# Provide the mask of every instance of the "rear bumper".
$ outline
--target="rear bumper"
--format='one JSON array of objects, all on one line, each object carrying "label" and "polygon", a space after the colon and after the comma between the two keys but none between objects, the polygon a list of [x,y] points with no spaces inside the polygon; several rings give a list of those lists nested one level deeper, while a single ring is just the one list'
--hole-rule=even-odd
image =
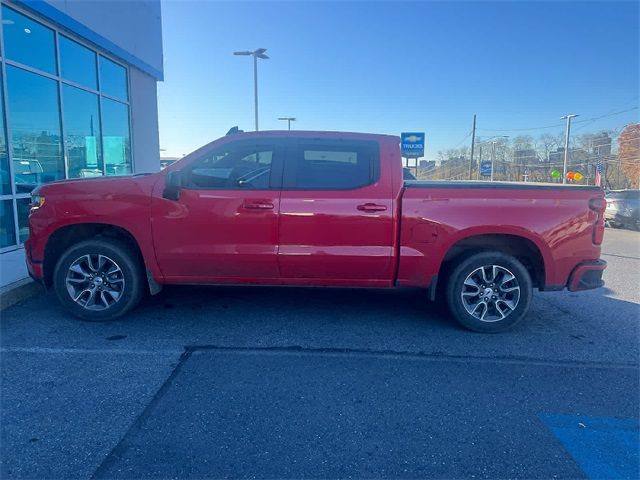
[{"label": "rear bumper", "polygon": [[605,284],[602,278],[603,273],[607,266],[606,260],[597,260],[584,262],[575,267],[569,278],[569,281],[567,285],[569,291],[577,291],[593,289],[601,287]]}]

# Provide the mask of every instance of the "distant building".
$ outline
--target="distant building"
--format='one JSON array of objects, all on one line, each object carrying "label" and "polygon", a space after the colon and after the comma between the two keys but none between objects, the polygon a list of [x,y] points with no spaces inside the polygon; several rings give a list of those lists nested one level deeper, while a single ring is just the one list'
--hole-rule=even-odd
[{"label": "distant building", "polygon": [[420,160],[419,164],[419,168],[428,170],[430,169],[434,169],[436,166],[436,161],[434,160],[428,161],[430,160]]},{"label": "distant building", "polygon": [[592,135],[590,143],[588,147],[589,151],[592,155],[599,156],[605,156],[611,154],[612,146],[612,139],[609,134],[605,132],[603,132]]},{"label": "distant building", "polygon": [[522,149],[514,151],[514,156],[513,160],[515,164],[520,165],[528,165],[535,164],[539,161],[536,151],[533,149]]}]

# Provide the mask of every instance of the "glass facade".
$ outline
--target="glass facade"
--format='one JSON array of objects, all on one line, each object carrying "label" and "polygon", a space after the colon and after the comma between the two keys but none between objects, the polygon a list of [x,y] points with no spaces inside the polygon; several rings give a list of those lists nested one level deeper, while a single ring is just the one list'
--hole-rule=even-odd
[{"label": "glass facade", "polygon": [[95,52],[60,34],[59,39],[61,76],[80,85],[93,89],[97,89],[97,79],[96,56]]},{"label": "glass facade", "polygon": [[30,192],[38,185],[59,179],[128,174],[132,172],[128,71],[126,67],[107,57],[101,52],[25,11],[3,3],[0,14],[0,183],[0,253],[15,248],[24,242],[28,235],[28,220]]},{"label": "glass facade", "polygon": [[68,85],[63,85],[63,120],[65,127],[64,143],[67,151],[68,165],[68,177],[73,178],[89,177],[102,175],[104,171],[101,152],[101,136],[99,108],[99,100],[97,95]]},{"label": "glass facade", "polygon": [[102,104],[104,154],[107,175],[121,175],[131,173],[131,157],[130,140],[128,124],[129,113],[127,105],[108,99],[104,99]]},{"label": "glass facade", "polygon": [[100,59],[100,70],[101,90],[105,93],[120,100],[124,101],[128,100],[127,72],[125,68],[106,58],[101,56]]}]

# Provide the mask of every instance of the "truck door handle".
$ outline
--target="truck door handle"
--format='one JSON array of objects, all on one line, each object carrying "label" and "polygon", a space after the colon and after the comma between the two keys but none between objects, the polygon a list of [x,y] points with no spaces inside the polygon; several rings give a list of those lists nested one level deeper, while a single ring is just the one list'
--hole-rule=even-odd
[{"label": "truck door handle", "polygon": [[256,210],[270,210],[274,208],[273,204],[269,202],[247,202],[243,203],[243,209]]},{"label": "truck door handle", "polygon": [[371,212],[375,212],[384,211],[388,208],[384,205],[380,205],[373,203],[367,203],[359,205],[358,204],[357,209],[360,211]]}]

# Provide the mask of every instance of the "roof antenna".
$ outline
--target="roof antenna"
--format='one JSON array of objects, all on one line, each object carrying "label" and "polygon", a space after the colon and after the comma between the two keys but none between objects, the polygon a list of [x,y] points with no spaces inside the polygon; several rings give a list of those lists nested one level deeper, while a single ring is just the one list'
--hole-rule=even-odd
[{"label": "roof antenna", "polygon": [[239,133],[244,133],[244,131],[239,129],[239,127],[237,126],[233,126],[226,134],[227,136]]}]

